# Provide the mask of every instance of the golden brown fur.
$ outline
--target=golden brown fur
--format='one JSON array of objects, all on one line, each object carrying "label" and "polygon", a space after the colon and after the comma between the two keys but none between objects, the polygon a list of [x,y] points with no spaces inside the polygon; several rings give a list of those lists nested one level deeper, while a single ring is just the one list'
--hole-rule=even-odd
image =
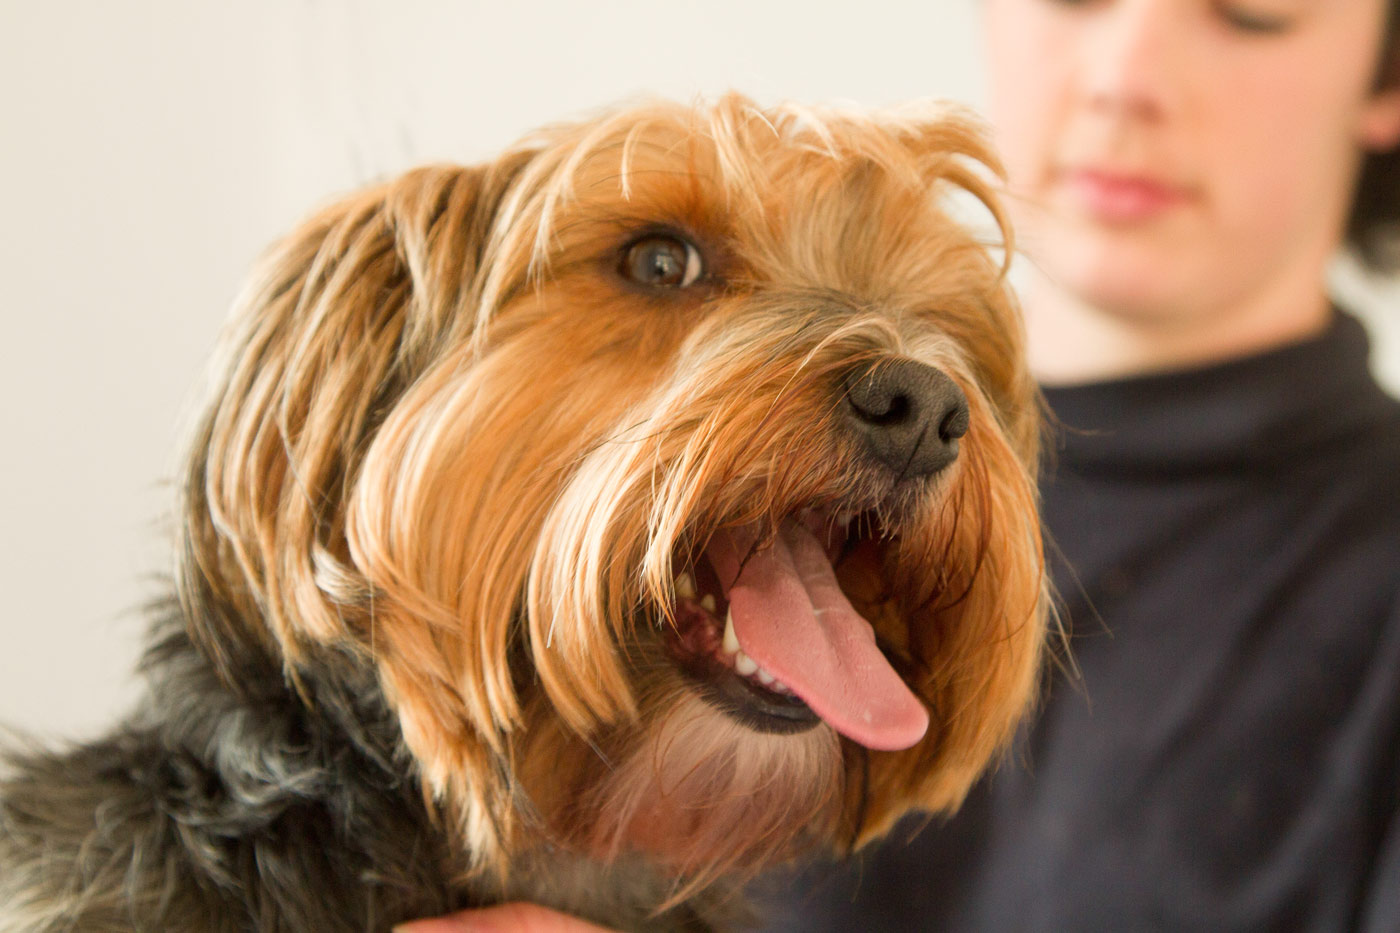
[{"label": "golden brown fur", "polygon": [[[748,872],[811,848],[863,845],[909,810],[949,811],[1003,746],[1034,692],[1047,613],[1034,489],[1039,403],[1024,365],[1019,319],[997,260],[940,206],[954,192],[971,192],[1004,224],[981,167],[996,163],[967,117],[935,111],[874,117],[758,106],[735,95],[706,108],[656,104],[544,131],[485,166],[423,168],[322,210],[271,251],[240,300],[215,369],[211,401],[192,447],[185,484],[180,595],[189,635],[222,682],[239,691],[248,656],[275,658],[307,704],[339,664],[381,689],[403,762],[464,877],[507,877],[547,851],[590,861],[645,858],[665,879],[644,911],[696,895],[721,876]],[[932,714],[928,736],[905,752],[868,751],[823,726],[791,736],[754,732],[705,703],[667,657],[658,633],[672,621],[675,571],[699,554],[715,530],[848,501],[868,505],[889,535],[879,567],[853,559],[839,567],[843,590],[874,626],[885,654]],[[971,422],[956,463],[925,483],[895,482],[869,469],[836,423],[831,386],[856,364],[900,356],[939,367],[966,393]],[[642,231],[679,230],[707,254],[709,276],[700,287],[650,292],[617,274],[619,252]]]}]

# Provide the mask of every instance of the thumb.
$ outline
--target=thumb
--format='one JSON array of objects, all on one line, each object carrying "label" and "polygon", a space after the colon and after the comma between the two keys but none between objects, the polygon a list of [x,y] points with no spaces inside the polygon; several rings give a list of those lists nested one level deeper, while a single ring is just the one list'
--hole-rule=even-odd
[{"label": "thumb", "polygon": [[603,928],[574,917],[534,904],[515,902],[487,908],[469,910],[442,917],[409,922],[393,927],[393,933],[613,933]]}]

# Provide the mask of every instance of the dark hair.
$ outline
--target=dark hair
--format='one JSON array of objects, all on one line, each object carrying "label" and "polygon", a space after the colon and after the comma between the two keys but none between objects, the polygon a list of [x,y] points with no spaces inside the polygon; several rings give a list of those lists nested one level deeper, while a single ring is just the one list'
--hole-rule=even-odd
[{"label": "dark hair", "polygon": [[[1376,272],[1394,272],[1400,269],[1400,148],[1370,153],[1364,159],[1346,231],[1346,238],[1365,266]],[[1400,0],[1390,0],[1382,52],[1378,67],[1377,88],[1400,88]]]}]

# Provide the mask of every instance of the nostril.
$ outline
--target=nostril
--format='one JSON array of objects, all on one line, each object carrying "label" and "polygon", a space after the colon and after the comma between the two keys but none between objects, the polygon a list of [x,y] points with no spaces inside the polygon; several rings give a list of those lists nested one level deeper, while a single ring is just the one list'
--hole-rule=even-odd
[{"label": "nostril", "polygon": [[909,419],[912,406],[909,397],[901,394],[889,395],[881,395],[877,393],[860,393],[848,392],[848,399],[860,418],[872,425],[884,427],[899,424]]},{"label": "nostril", "polygon": [[968,407],[962,399],[956,399],[939,424],[938,429],[939,438],[945,443],[949,443],[966,435],[969,429],[970,418]]}]

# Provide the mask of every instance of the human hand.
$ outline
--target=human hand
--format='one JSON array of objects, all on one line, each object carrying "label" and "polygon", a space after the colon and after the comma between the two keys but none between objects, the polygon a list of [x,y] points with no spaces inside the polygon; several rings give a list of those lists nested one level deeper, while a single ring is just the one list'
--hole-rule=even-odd
[{"label": "human hand", "polygon": [[392,933],[610,933],[614,932],[579,919],[535,904],[515,902],[487,908],[469,910],[438,918],[419,920],[395,926]]}]

